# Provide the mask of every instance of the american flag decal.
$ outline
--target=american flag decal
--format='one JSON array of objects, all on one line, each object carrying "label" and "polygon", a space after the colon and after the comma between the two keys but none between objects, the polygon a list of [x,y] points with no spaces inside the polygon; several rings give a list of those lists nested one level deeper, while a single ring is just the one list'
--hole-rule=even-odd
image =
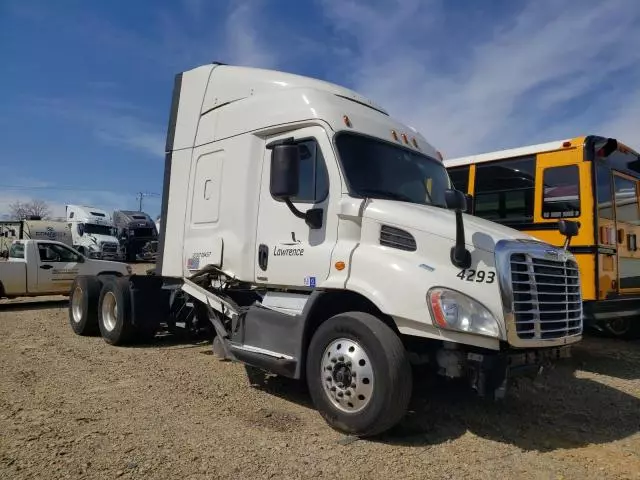
[{"label": "american flag decal", "polygon": [[187,268],[190,270],[197,270],[199,267],[199,258],[197,257],[194,257],[187,259]]}]

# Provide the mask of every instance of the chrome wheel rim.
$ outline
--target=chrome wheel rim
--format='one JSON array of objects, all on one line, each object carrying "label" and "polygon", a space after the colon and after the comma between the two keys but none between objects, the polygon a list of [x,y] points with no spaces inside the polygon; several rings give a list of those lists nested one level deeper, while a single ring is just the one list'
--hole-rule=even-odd
[{"label": "chrome wheel rim", "polygon": [[102,321],[103,325],[107,331],[111,331],[115,328],[117,320],[118,310],[117,301],[115,295],[111,292],[107,292],[103,298],[102,309]]},{"label": "chrome wheel rim", "polygon": [[325,350],[321,362],[321,379],[324,391],[331,403],[340,410],[347,413],[355,413],[360,411],[368,405],[372,397],[374,385],[374,374],[371,362],[365,350],[355,340],[341,338],[331,342]]},{"label": "chrome wheel rim", "polygon": [[82,304],[84,292],[80,286],[76,286],[73,292],[72,297],[72,317],[75,323],[80,323],[82,319]]}]

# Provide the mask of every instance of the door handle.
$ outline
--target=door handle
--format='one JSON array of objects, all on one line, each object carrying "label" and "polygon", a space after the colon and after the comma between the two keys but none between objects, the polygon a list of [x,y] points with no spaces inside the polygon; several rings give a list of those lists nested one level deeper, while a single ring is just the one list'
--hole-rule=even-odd
[{"label": "door handle", "polygon": [[263,244],[262,243],[259,247],[258,254],[258,263],[261,270],[265,271],[267,270],[268,262],[268,246]]},{"label": "door handle", "polygon": [[52,265],[46,264],[47,265],[42,265],[41,264],[40,269],[47,270],[52,269],[53,267]]}]

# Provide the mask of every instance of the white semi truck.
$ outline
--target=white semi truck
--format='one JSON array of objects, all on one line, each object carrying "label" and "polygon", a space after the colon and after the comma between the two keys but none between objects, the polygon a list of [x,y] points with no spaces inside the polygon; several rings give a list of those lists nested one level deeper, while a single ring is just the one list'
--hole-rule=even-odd
[{"label": "white semi truck", "polygon": [[117,261],[123,258],[120,248],[119,241],[116,237],[116,229],[110,214],[106,211],[95,207],[78,205],[66,205],[66,211],[67,221],[71,230],[73,241],[73,245],[81,254],[94,259],[115,260]]},{"label": "white semi truck", "polygon": [[[70,308],[70,324],[98,328],[107,343],[120,344],[151,335],[160,322],[171,322],[174,312],[192,309],[196,321],[211,322],[215,331],[214,351],[230,360],[307,382],[313,402],[329,424],[340,431],[366,437],[388,430],[404,416],[412,391],[412,364],[426,363],[446,377],[465,377],[478,393],[501,398],[510,377],[565,356],[582,335],[580,283],[575,259],[570,253],[503,226],[465,214],[465,196],[452,186],[435,149],[415,130],[390,117],[384,109],[349,89],[319,80],[276,71],[209,64],[176,75],[167,139],[159,253],[155,275],[105,279],[77,277],[71,296],[90,294],[84,310]],[[561,226],[570,237],[576,225],[567,223]]]}]

